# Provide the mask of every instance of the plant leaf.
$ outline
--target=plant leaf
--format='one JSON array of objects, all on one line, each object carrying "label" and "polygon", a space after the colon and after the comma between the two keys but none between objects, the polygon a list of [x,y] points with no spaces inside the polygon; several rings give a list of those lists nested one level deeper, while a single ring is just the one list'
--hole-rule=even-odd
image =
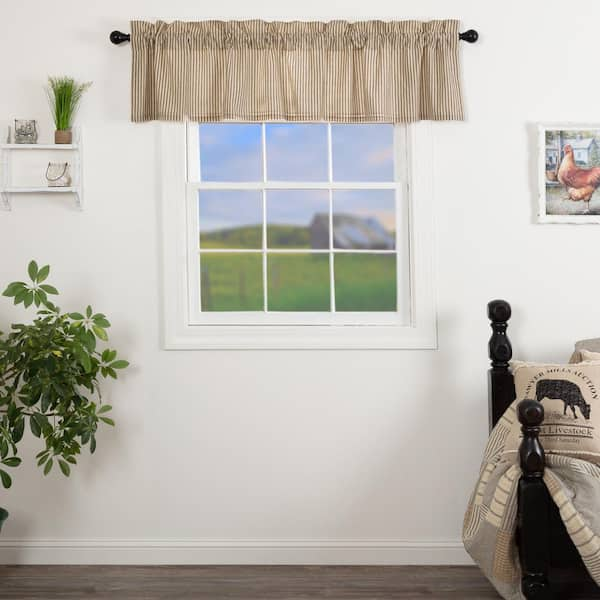
[{"label": "plant leaf", "polygon": [[25,427],[25,419],[21,417],[13,427],[12,436],[13,443],[18,444],[16,443],[20,442],[23,436]]},{"label": "plant leaf", "polygon": [[30,278],[33,282],[35,282],[38,274],[38,266],[35,260],[31,260],[28,266],[28,274]]},{"label": "plant leaf", "polygon": [[97,325],[93,325],[92,328],[97,337],[104,341],[108,341],[108,336],[105,330]]},{"label": "plant leaf", "polygon": [[22,463],[21,458],[13,456],[13,457],[6,458],[2,460],[2,464],[9,467],[17,467]]},{"label": "plant leaf", "polygon": [[108,365],[113,369],[124,369],[128,367],[130,363],[128,361],[124,360],[118,360]]},{"label": "plant leaf", "polygon": [[108,328],[110,327],[110,323],[104,316],[100,315],[96,315],[93,319],[95,325],[97,325],[100,327],[104,328]]},{"label": "plant leaf", "polygon": [[24,301],[26,297],[28,294],[28,288],[24,287],[18,292],[17,292],[14,298],[14,303],[15,305],[19,304]]},{"label": "plant leaf", "polygon": [[91,360],[88,354],[84,352],[83,352],[79,355],[79,359],[86,373],[89,373],[91,370]]},{"label": "plant leaf", "polygon": [[53,286],[46,284],[42,284],[41,286],[40,284],[40,288],[48,294],[54,295],[58,295],[59,293],[57,289]]},{"label": "plant leaf", "polygon": [[37,276],[37,282],[40,283],[46,280],[48,276],[50,271],[50,267],[49,265],[45,265],[38,271]]},{"label": "plant leaf", "polygon": [[51,432],[52,428],[49,422],[48,423],[48,419],[45,414],[39,413],[33,413],[32,418],[39,424],[42,433],[47,434]]},{"label": "plant leaf", "polygon": [[65,476],[69,478],[70,472],[70,467],[66,461],[59,459],[58,461],[60,469]]},{"label": "plant leaf", "polygon": [[0,479],[2,483],[3,487],[7,489],[11,487],[12,483],[12,479],[8,473],[3,470],[0,469]]},{"label": "plant leaf", "polygon": [[25,296],[24,301],[24,307],[27,308],[33,303],[33,292],[29,291],[28,291]]},{"label": "plant leaf", "polygon": [[30,422],[30,427],[31,431],[34,436],[39,438],[41,435],[41,428],[36,419],[31,417]]},{"label": "plant leaf", "polygon": [[53,464],[53,460],[51,457],[46,463],[43,473],[46,475],[51,471]]},{"label": "plant leaf", "polygon": [[111,426],[115,426],[115,424],[114,420],[108,417],[102,417],[102,416],[98,418],[105,423]]},{"label": "plant leaf", "polygon": [[3,292],[3,296],[10,297],[16,296],[18,292],[22,291],[27,285],[23,282],[11,282]]},{"label": "plant leaf", "polygon": [[98,415],[108,412],[111,410],[112,410],[112,406],[105,404],[106,405],[102,405],[97,412]]},{"label": "plant leaf", "polygon": [[81,321],[85,318],[83,314],[76,312],[72,312],[74,313],[69,313],[69,317],[74,320],[77,321]]},{"label": "plant leaf", "polygon": [[94,335],[91,331],[85,331],[82,335],[81,339],[83,343],[90,353],[94,351],[96,347],[96,339]]}]

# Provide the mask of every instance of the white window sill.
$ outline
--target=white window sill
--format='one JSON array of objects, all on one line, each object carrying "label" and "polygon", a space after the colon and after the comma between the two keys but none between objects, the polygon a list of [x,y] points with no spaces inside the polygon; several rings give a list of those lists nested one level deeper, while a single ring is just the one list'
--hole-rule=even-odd
[{"label": "white window sill", "polygon": [[178,332],[165,332],[164,348],[168,350],[198,350],[221,349],[244,350],[261,349],[437,349],[437,339],[435,326],[427,330],[410,327],[378,326],[254,326],[189,326]]}]

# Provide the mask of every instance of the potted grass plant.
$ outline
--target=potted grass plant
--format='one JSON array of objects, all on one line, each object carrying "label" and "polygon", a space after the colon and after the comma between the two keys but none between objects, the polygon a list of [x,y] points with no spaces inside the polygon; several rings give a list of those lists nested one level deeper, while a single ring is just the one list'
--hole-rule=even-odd
[{"label": "potted grass plant", "polygon": [[47,90],[48,98],[56,130],[55,133],[55,144],[72,144],[72,125],[82,97],[90,86],[92,82],[82,83],[78,83],[73,78],[62,76],[64,77],[49,77]]},{"label": "potted grass plant", "polygon": [[[34,260],[28,266],[29,283],[18,281],[10,283],[2,294],[13,299],[14,304],[37,308],[37,315],[31,324],[13,324],[11,332],[5,335],[0,332],[0,482],[3,488],[9,488],[13,481],[7,469],[17,467],[23,462],[17,449],[27,429],[42,442],[42,448],[36,457],[38,465],[47,476],[55,464],[67,478],[83,447],[87,445],[92,454],[96,448],[96,433],[101,424],[114,425],[114,421],[108,416],[111,406],[103,402],[100,391],[100,380],[109,377],[116,379],[118,370],[126,368],[129,363],[117,357],[117,352],[107,347],[99,348],[108,341],[107,329],[111,326],[104,314],[94,312],[90,305],[82,312],[64,312],[50,301],[50,296],[59,294],[55,287],[46,283],[51,268],[47,265],[40,268]],[[8,512],[0,507],[0,528],[8,516]]]}]

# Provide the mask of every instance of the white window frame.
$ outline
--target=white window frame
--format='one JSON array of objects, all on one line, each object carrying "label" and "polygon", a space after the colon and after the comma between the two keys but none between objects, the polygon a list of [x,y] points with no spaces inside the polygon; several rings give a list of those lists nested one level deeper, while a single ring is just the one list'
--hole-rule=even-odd
[{"label": "white window frame", "polygon": [[[198,266],[197,189],[249,189],[249,184],[198,183],[196,175],[188,171],[188,165],[198,164],[198,156],[188,156],[188,152],[193,152],[194,144],[187,144],[190,133],[197,129],[197,124],[163,123],[158,126],[158,138],[161,175],[160,213],[163,242],[163,348],[172,350],[223,349],[432,349],[437,348],[436,305],[434,289],[433,240],[432,149],[430,127],[427,122],[395,127],[395,136],[406,136],[406,154],[402,168],[407,174],[407,181],[402,190],[401,202],[397,200],[397,241],[407,245],[398,247],[398,297],[410,298],[407,303],[399,302],[398,313],[274,313],[212,312],[202,314],[192,308],[199,305]],[[377,188],[378,184],[345,183],[332,185],[341,189]],[[272,185],[273,189],[298,188],[298,184],[285,182]],[[262,190],[266,185],[262,182],[254,185]],[[323,184],[314,184],[316,188],[323,189]]]}]

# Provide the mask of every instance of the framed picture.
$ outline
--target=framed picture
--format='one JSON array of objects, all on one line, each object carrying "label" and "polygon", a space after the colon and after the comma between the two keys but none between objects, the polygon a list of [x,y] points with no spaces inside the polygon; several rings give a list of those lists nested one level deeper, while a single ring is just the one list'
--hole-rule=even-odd
[{"label": "framed picture", "polygon": [[583,124],[554,124],[548,125],[540,124],[538,132],[538,164],[539,198],[538,223],[600,223],[600,165],[600,124],[591,125]]}]

